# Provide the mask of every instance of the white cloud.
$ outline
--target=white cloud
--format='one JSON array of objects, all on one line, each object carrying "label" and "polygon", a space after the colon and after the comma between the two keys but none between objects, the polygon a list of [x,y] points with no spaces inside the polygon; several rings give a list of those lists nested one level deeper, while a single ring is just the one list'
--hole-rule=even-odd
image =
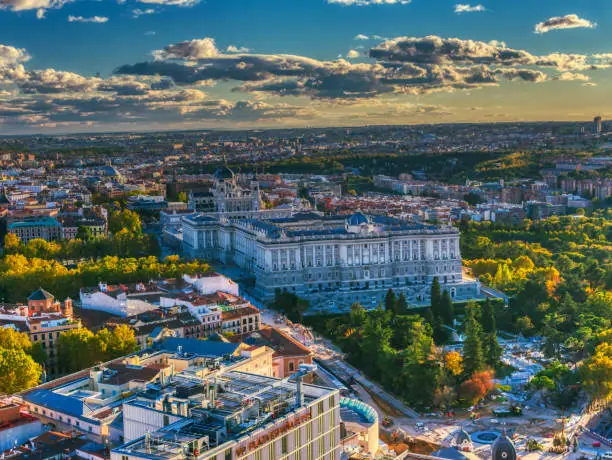
[{"label": "white cloud", "polygon": [[72,0],[0,0],[0,10],[4,9],[14,11],[41,10],[56,8],[61,8],[65,4],[70,2]]},{"label": "white cloud", "polygon": [[75,16],[72,15],[68,16],[68,22],[88,23],[92,23],[101,24],[108,22],[109,18],[107,17],[95,16],[91,17]]},{"label": "white cloud", "polygon": [[563,81],[581,81],[585,82],[590,81],[590,77],[586,75],[580,73],[570,72],[563,72],[555,78],[555,79]]},{"label": "white cloud", "polygon": [[157,10],[151,8],[147,9],[142,9],[138,8],[132,10],[132,16],[135,18],[139,18],[140,16],[156,14]]},{"label": "white cloud", "polygon": [[250,48],[244,47],[238,47],[234,45],[231,45],[226,48],[226,52],[235,54],[238,53],[248,53],[251,51]]},{"label": "white cloud", "polygon": [[353,38],[356,40],[369,40],[370,38],[369,36],[362,34],[358,34]]},{"label": "white cloud", "polygon": [[36,11],[36,15],[37,19],[43,19],[45,18],[46,10],[42,8],[41,8]]},{"label": "white cloud", "polygon": [[0,44],[0,67],[7,66],[12,66],[28,61],[30,58],[30,56],[25,49],[20,49],[10,46]]},{"label": "white cloud", "polygon": [[477,5],[465,4],[456,4],[455,7],[455,13],[460,14],[464,13],[477,12],[481,12],[486,11],[486,9],[483,5],[479,4]]},{"label": "white cloud", "polygon": [[156,31],[147,31],[143,34],[146,36],[154,36],[156,35]]},{"label": "white cloud", "polygon": [[153,56],[157,59],[175,59],[196,60],[206,58],[215,57],[219,55],[219,51],[213,38],[206,37],[201,39],[194,39],[189,41],[185,41],[170,45],[162,50],[153,51]]},{"label": "white cloud", "polygon": [[412,0],[328,0],[328,3],[333,4],[338,4],[348,6],[359,6],[382,5],[403,5],[410,4]]},{"label": "white cloud", "polygon": [[187,7],[191,7],[199,3],[201,0],[137,0],[141,3],[148,4],[153,4],[170,6]]},{"label": "white cloud", "polygon": [[554,17],[539,23],[535,27],[535,33],[540,34],[546,33],[553,30],[557,30],[579,28],[595,28],[596,24],[588,20],[579,17],[575,14],[569,14],[565,16]]},{"label": "white cloud", "polygon": [[361,56],[359,52],[359,51],[352,49],[347,53],[347,55],[346,57],[350,59],[355,59],[360,57]]}]

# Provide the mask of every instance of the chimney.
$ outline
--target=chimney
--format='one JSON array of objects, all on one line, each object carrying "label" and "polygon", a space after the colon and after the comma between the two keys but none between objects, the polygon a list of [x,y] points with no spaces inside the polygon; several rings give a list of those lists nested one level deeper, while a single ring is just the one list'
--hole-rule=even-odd
[{"label": "chimney", "polygon": [[302,382],[303,376],[300,374],[298,374],[296,380],[297,380],[296,385],[296,407],[299,408],[303,406],[304,404],[304,397],[302,389]]}]

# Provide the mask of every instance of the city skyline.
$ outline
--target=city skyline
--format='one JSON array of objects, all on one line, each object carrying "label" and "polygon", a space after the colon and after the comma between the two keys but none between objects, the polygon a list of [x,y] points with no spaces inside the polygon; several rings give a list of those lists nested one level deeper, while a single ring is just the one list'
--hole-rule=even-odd
[{"label": "city skyline", "polygon": [[270,0],[258,5],[249,0],[168,0],[112,1],[0,0],[0,129],[2,134],[216,128],[227,129],[473,122],[559,121],[590,120],[610,112],[612,49],[608,47],[612,7],[600,1],[542,1],[535,5],[523,0],[510,4],[492,0],[479,2],[376,0],[318,0],[287,2]]}]

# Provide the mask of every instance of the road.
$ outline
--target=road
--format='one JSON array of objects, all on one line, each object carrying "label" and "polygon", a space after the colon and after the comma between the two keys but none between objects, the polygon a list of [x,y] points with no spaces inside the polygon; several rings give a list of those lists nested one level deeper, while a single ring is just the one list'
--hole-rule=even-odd
[{"label": "road", "polygon": [[[339,381],[345,384],[352,382],[351,386],[358,398],[371,406],[378,412],[380,422],[387,416],[393,421],[392,430],[399,428],[410,437],[418,438],[444,446],[450,446],[453,438],[453,433],[462,428],[466,429],[470,432],[482,430],[502,430],[498,423],[490,415],[474,422],[460,418],[450,418],[442,416],[422,416],[364,375],[356,368],[345,361],[342,351],[328,340],[315,334],[300,324],[294,324],[279,316],[276,312],[269,309],[263,304],[247,295],[245,297],[261,310],[261,322],[281,330],[314,352],[316,362],[326,370],[318,372],[322,380],[328,384],[337,386]],[[527,436],[522,436],[516,443],[522,458],[536,459],[544,457],[552,459],[564,457],[545,453],[527,453],[525,442]],[[532,417],[539,419],[540,423],[553,422],[559,415],[544,414],[542,409],[530,410]],[[491,446],[476,444],[474,453],[487,456]],[[515,429],[525,422],[524,418],[507,419],[506,422]],[[537,438],[548,447],[551,440],[530,433],[532,437]],[[571,422],[567,424],[568,432],[572,432],[580,424]],[[417,422],[422,422],[426,429],[416,429]],[[524,425],[520,431],[526,431]]]},{"label": "road", "polygon": [[[356,368],[345,361],[342,352],[328,340],[315,334],[300,324],[291,323],[274,312],[268,309],[261,303],[252,298],[247,299],[261,310],[261,323],[272,326],[283,331],[299,342],[313,351],[315,355],[315,360],[325,367],[330,373],[344,383],[354,382],[353,387],[360,387],[361,391],[357,388],[361,399],[371,404],[379,413],[381,420],[386,416],[400,420],[418,418],[419,414],[364,375]],[[372,394],[381,401],[377,403]],[[388,407],[381,407],[387,405]]]}]

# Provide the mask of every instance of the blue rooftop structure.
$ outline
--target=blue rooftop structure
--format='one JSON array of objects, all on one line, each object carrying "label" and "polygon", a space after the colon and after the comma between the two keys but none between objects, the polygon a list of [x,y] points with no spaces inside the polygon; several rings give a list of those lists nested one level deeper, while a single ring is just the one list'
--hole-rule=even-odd
[{"label": "blue rooftop structure", "polygon": [[27,218],[21,221],[12,222],[8,226],[9,229],[13,229],[23,227],[31,227],[35,226],[40,227],[59,227],[60,225],[59,221],[52,217],[41,217],[39,218]]},{"label": "blue rooftop structure", "polygon": [[239,344],[221,342],[206,340],[183,338],[168,338],[162,342],[160,346],[162,350],[176,352],[180,346],[182,353],[193,354],[199,356],[213,358],[221,358],[227,355],[232,355],[239,348]]},{"label": "blue rooftop structure", "polygon": [[348,225],[353,226],[358,226],[364,224],[369,224],[370,222],[369,218],[364,214],[361,212],[357,212],[347,218],[347,221]]},{"label": "blue rooftop structure", "polygon": [[24,396],[25,401],[34,404],[45,407],[51,410],[60,411],[66,414],[78,417],[85,415],[91,411],[83,401],[77,398],[66,396],[44,389],[36,389]]}]

